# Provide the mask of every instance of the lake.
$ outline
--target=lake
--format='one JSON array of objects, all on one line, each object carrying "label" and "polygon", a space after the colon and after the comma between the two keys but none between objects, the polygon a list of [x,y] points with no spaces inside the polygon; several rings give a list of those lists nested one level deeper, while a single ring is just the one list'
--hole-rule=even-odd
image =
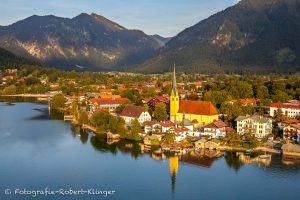
[{"label": "lake", "polygon": [[[248,156],[241,153],[225,152],[191,152],[185,155],[177,156],[170,154],[163,154],[157,149],[149,149],[136,142],[122,141],[112,144],[108,143],[104,137],[85,132],[67,122],[62,121],[60,114],[48,112],[47,105],[35,103],[21,102],[13,106],[8,106],[4,103],[0,103],[0,199],[91,199],[142,200],[164,199],[188,200],[201,199],[207,200],[214,199],[253,199],[257,200],[276,199],[300,199],[299,193],[300,185],[300,160],[295,158],[283,158],[279,155],[274,155],[271,160],[261,160],[255,155]],[[56,194],[41,194],[46,189],[53,192],[60,191]],[[68,195],[73,191],[81,191],[82,194]],[[37,197],[33,197],[34,191],[41,192]],[[105,192],[112,192],[105,197]]]}]

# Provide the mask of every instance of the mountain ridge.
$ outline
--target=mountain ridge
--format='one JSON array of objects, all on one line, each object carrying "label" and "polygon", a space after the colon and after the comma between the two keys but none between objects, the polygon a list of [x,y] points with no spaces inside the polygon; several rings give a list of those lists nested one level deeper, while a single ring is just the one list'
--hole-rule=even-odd
[{"label": "mountain ridge", "polygon": [[161,45],[158,41],[139,30],[130,30],[102,16],[93,13],[91,14],[82,13],[74,18],[64,18],[51,15],[40,16],[34,15],[7,26],[0,27],[0,47],[7,49],[17,55],[38,61],[48,66],[54,66],[65,69],[76,69],[76,65],[84,66],[83,70],[100,71],[119,70],[133,64],[137,64],[143,61],[154,53]]},{"label": "mountain ridge", "polygon": [[300,61],[300,53],[299,49],[300,45],[300,0],[268,0],[264,1],[254,0],[242,0],[237,4],[211,16],[184,30],[170,40],[166,45],[159,49],[155,55],[137,68],[132,70],[138,72],[144,72],[148,73],[169,71],[174,62],[178,63],[178,71],[208,73],[239,73],[243,71],[272,72],[299,71]]}]

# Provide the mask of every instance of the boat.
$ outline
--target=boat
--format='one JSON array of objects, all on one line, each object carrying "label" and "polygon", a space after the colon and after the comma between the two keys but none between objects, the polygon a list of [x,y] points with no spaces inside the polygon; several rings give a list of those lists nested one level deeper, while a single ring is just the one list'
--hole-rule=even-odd
[{"label": "boat", "polygon": [[265,154],[263,155],[259,155],[259,158],[262,159],[270,159],[271,157],[271,155]]},{"label": "boat", "polygon": [[259,158],[262,159],[271,159],[271,155],[268,155],[267,152],[267,145],[265,145],[265,153],[263,155],[259,155]]},{"label": "boat", "polygon": [[246,152],[244,153],[249,154],[253,153],[253,151],[251,150],[246,150]]},{"label": "boat", "polygon": [[15,105],[15,103],[10,102],[6,102],[6,105],[13,106],[11,105]]}]

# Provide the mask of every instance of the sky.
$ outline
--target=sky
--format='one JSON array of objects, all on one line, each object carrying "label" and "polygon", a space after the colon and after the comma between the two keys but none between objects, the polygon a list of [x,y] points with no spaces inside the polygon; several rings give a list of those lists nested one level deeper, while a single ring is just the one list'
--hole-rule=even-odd
[{"label": "sky", "polygon": [[143,31],[148,34],[158,34],[165,37],[175,36],[184,29],[193,25],[217,12],[235,4],[240,0],[1,0],[0,9],[0,26],[8,25],[33,15],[55,15],[61,17],[66,17],[71,18],[83,13],[95,13],[103,16],[129,29],[138,29]]}]

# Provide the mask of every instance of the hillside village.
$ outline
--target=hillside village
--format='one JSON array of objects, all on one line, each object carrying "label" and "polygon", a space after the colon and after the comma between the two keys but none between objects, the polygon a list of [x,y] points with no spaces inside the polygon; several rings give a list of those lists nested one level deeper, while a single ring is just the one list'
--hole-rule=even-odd
[{"label": "hillside village", "polygon": [[[215,99],[223,95],[221,91],[211,99],[210,93],[217,92],[207,87],[214,87],[209,83],[216,80],[205,77],[205,80],[185,81],[175,72],[175,65],[173,72],[162,78],[158,75],[145,78],[149,80],[134,81],[138,76],[134,74],[121,75],[117,73],[110,73],[100,76],[105,77],[131,77],[131,83],[114,83],[110,78],[110,82],[99,84],[89,84],[81,87],[81,91],[72,91],[72,87],[78,88],[82,80],[77,78],[53,79],[57,81],[49,81],[50,75],[45,75],[33,77],[34,70],[27,76],[22,76],[21,70],[16,68],[2,70],[1,78],[2,95],[45,94],[49,103],[50,108],[65,113],[66,119],[89,130],[100,134],[104,133],[115,140],[120,138],[140,140],[149,145],[159,145],[167,149],[199,148],[226,149],[245,149],[264,148],[274,152],[286,148],[291,149],[290,153],[298,153],[300,140],[300,101],[293,99],[281,99],[277,102],[272,101],[283,95],[279,93],[275,99],[264,99],[262,95],[255,95],[260,98],[249,98],[229,99],[220,103]],[[71,88],[68,92],[66,87]],[[182,80],[177,83],[177,79]]]}]

